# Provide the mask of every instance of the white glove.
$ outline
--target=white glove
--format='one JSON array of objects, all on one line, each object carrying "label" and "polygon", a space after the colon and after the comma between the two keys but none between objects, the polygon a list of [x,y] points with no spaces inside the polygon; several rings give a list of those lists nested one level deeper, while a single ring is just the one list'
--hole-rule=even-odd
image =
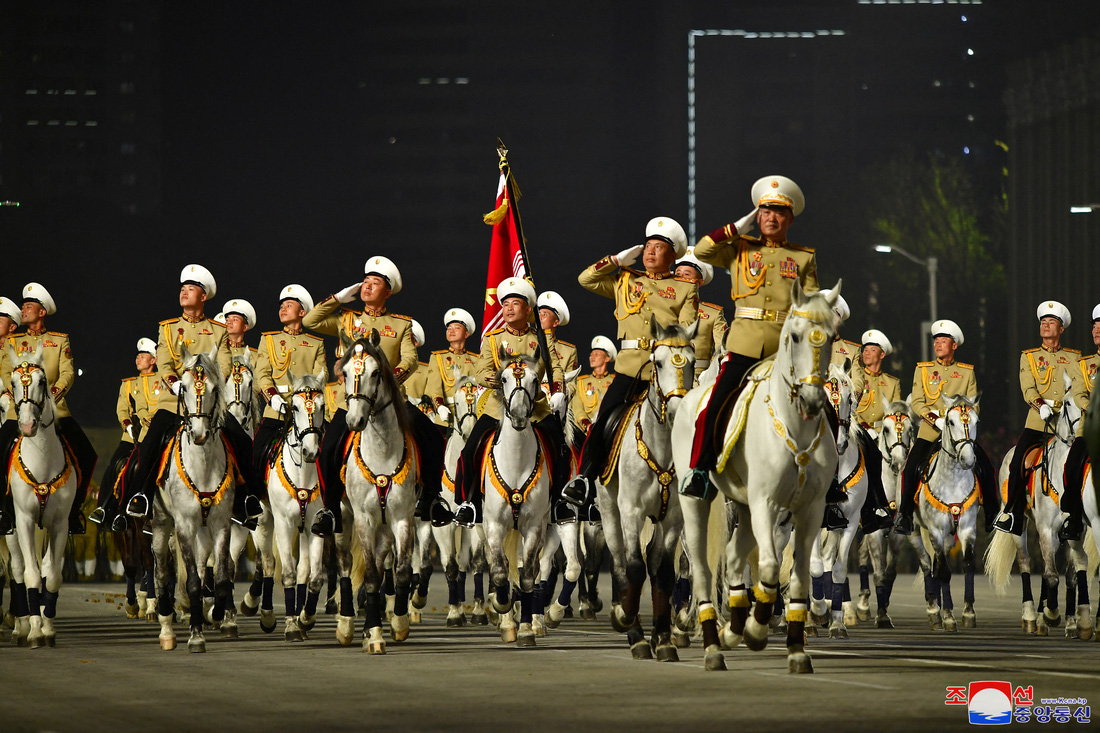
[{"label": "white glove", "polygon": [[1044,422],[1049,420],[1053,415],[1053,409],[1048,405],[1044,403],[1038,409],[1038,413],[1040,417]]},{"label": "white glove", "polygon": [[738,220],[734,225],[736,232],[740,235],[744,235],[751,231],[755,223],[755,219],[758,211],[758,207],[753,209],[750,213]]},{"label": "white glove", "polygon": [[638,245],[628,248],[617,254],[615,258],[619,267],[627,267],[634,263],[644,250],[644,245]]},{"label": "white glove", "polygon": [[566,395],[560,391],[551,395],[549,400],[551,408],[560,418],[564,420],[566,414],[567,402]]},{"label": "white glove", "polygon": [[356,283],[351,285],[335,294],[336,299],[341,303],[349,303],[357,296],[360,291],[362,283]]},{"label": "white glove", "polygon": [[177,397],[182,386],[182,382],[177,380],[175,381],[168,380],[168,385],[170,392]]},{"label": "white glove", "polygon": [[936,429],[942,433],[945,427],[945,418],[941,417],[935,418],[935,425]]},{"label": "white glove", "polygon": [[[4,392],[3,394],[0,394],[0,413],[6,414],[10,408],[11,404],[11,397],[8,393]],[[4,418],[0,417],[0,421]]]},{"label": "white glove", "polygon": [[440,420],[444,422],[449,423],[451,418],[451,413],[449,409],[444,405],[439,405],[436,409],[436,413]]},{"label": "white glove", "polygon": [[877,442],[879,436],[879,432],[873,428],[867,428],[866,431],[873,442]]},{"label": "white glove", "polygon": [[272,396],[269,404],[272,409],[281,414],[285,413],[287,408],[287,404],[284,398],[279,394],[277,393]]},{"label": "white glove", "polygon": [[136,440],[137,436],[137,429],[135,425],[131,423],[131,424],[126,427],[126,432],[131,438]]}]

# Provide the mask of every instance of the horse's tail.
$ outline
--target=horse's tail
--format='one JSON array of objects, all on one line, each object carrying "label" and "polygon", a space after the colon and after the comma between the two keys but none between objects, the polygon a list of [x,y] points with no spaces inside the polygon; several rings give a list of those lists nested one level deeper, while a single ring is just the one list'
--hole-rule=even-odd
[{"label": "horse's tail", "polygon": [[[171,550],[174,552],[175,558],[176,582],[176,597],[189,599],[187,583],[187,567],[182,555],[178,538],[172,544]],[[203,610],[200,608],[197,612],[201,615]],[[202,576],[200,571],[200,581]]]},{"label": "horse's tail", "polygon": [[351,551],[352,561],[352,565],[350,573],[353,589],[353,593],[357,598],[358,590],[365,582],[366,564],[362,546],[359,541],[358,533],[352,531]]},{"label": "horse's tail", "polygon": [[931,542],[930,535],[925,527],[920,527],[919,531],[920,533],[920,538],[925,551],[930,557],[935,557],[936,551]]},{"label": "horse's tail", "polygon": [[518,586],[520,581],[519,576],[519,544],[521,537],[520,533],[514,529],[510,529],[506,534],[503,545],[503,550],[507,563],[509,579],[513,585]]},{"label": "horse's tail", "polygon": [[1100,551],[1098,551],[1096,542],[1091,528],[1088,528],[1085,534],[1084,542],[1087,559],[1087,577],[1092,578],[1097,572],[1099,566],[1100,568]]},{"label": "horse's tail", "polygon": [[984,562],[985,572],[998,595],[1004,596],[1007,591],[1013,565],[1016,559],[1017,551],[1016,542],[1014,536],[1005,532],[996,532],[986,548],[983,558]]},{"label": "horse's tail", "polygon": [[639,535],[639,540],[643,561],[648,562],[648,547],[652,539],[655,532],[655,526],[653,522],[643,520],[643,526]]},{"label": "horse's tail", "polygon": [[779,575],[779,582],[781,587],[789,584],[794,560],[794,553],[793,542],[788,541],[783,552]]},{"label": "horse's tail", "polygon": [[[705,559],[712,571],[717,575],[719,564],[723,560],[725,549],[731,535],[731,528],[736,510],[732,502],[726,502],[724,496],[717,496],[711,503],[708,519],[708,532],[707,555]],[[725,589],[722,589],[724,595]]]}]

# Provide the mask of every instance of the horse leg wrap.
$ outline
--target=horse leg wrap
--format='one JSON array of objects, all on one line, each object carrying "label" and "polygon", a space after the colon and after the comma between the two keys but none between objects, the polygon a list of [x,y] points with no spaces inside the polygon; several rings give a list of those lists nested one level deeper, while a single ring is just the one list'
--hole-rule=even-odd
[{"label": "horse leg wrap", "polygon": [[365,624],[364,628],[368,630],[382,625],[382,596],[377,592],[370,592],[366,594],[365,603]]},{"label": "horse leg wrap", "polygon": [[553,597],[553,593],[556,587],[559,573],[559,569],[555,563],[551,568],[547,580],[543,582],[543,585],[546,602],[549,602],[549,599]]},{"label": "horse leg wrap", "polygon": [[834,612],[842,610],[844,591],[844,586],[841,584],[833,584],[831,598],[831,608]]},{"label": "horse leg wrap", "polygon": [[950,585],[947,583],[941,583],[940,585],[942,596],[942,605],[945,610],[953,610],[953,602],[951,594]]},{"label": "horse leg wrap", "polygon": [[294,615],[297,615],[303,609],[307,593],[307,586],[304,584],[297,584],[296,589],[296,595],[294,611]]},{"label": "horse leg wrap", "polygon": [[502,585],[496,586],[495,590],[496,600],[497,604],[502,607],[508,605],[510,598],[510,585],[506,583]]},{"label": "horse leg wrap", "polygon": [[386,596],[394,595],[395,591],[394,584],[394,574],[392,569],[387,569],[384,571],[383,590]]},{"label": "horse leg wrap", "polygon": [[967,603],[973,603],[975,599],[974,592],[974,576],[973,572],[967,572],[964,577],[964,601]]},{"label": "horse leg wrap", "polygon": [[851,600],[850,586],[849,579],[845,578],[843,586],[843,596],[842,598],[843,602],[850,602]]},{"label": "horse leg wrap", "polygon": [[248,592],[253,598],[258,597],[263,593],[263,581],[265,580],[262,569],[262,564],[258,562],[254,575],[249,588]]},{"label": "horse leg wrap", "polygon": [[153,569],[150,569],[145,572],[143,581],[140,589],[151,595],[155,595],[155,573]]},{"label": "horse leg wrap", "polygon": [[339,585],[339,577],[337,572],[334,568],[327,571],[327,577],[328,597],[334,597],[338,591]]},{"label": "horse leg wrap", "polygon": [[860,587],[861,591],[865,590],[869,590],[870,586],[869,584],[870,572],[870,568],[865,565],[859,566],[860,582]]},{"label": "horse leg wrap", "polygon": [[562,606],[568,606],[571,601],[571,597],[576,586],[577,586],[577,582],[564,579],[561,590],[558,597],[558,604]]},{"label": "horse leg wrap", "polygon": [[[465,592],[467,575],[467,571],[459,571],[457,584],[458,590],[458,602],[463,604],[466,600]],[[425,593],[426,591],[426,585],[425,587]]]},{"label": "horse leg wrap", "polygon": [[822,577],[823,587],[823,598],[830,599],[834,598],[834,585],[831,573],[827,568]]},{"label": "horse leg wrap", "polygon": [[536,585],[537,601],[544,608],[552,602],[554,590],[555,586],[548,581],[541,581]]},{"label": "horse leg wrap", "polygon": [[1047,588],[1046,599],[1047,603],[1047,607],[1053,611],[1057,610],[1059,605],[1059,601],[1057,592],[1055,592],[1055,588],[1047,582],[1044,577],[1044,582]]},{"label": "horse leg wrap", "polygon": [[358,591],[356,600],[359,608],[365,608],[367,601],[367,593],[365,585],[361,585]]},{"label": "horse leg wrap", "polygon": [[653,622],[654,632],[659,638],[667,637],[671,632],[671,597],[669,592],[660,590],[654,586],[651,593],[653,606]]},{"label": "horse leg wrap", "polygon": [[135,577],[127,576],[126,579],[126,600],[128,605],[135,605],[137,601],[136,596],[137,585]]},{"label": "horse leg wrap", "polygon": [[408,616],[408,611],[409,599],[411,588],[408,586],[395,586],[395,593],[394,616]]},{"label": "horse leg wrap", "polygon": [[926,599],[937,603],[939,596],[938,582],[932,577],[931,573],[925,573],[924,577],[925,595]]},{"label": "horse leg wrap", "polygon": [[786,646],[790,649],[795,649],[802,650],[804,647],[805,620],[797,621],[792,621],[788,620]]},{"label": "horse leg wrap", "polygon": [[480,572],[475,572],[473,575],[473,596],[475,601],[484,601],[485,596],[484,593],[484,575]]},{"label": "horse leg wrap", "polygon": [[189,592],[190,612],[190,629],[193,631],[202,631],[204,619],[203,606],[203,589],[201,586],[193,592]]},{"label": "horse leg wrap", "polygon": [[769,625],[773,612],[773,602],[758,602],[753,605],[753,615],[757,623],[764,625]]},{"label": "horse leg wrap", "polygon": [[1034,601],[1030,579],[1030,573],[1021,572],[1020,574],[1022,586],[1022,601],[1025,603]]},{"label": "horse leg wrap", "polygon": [[883,611],[888,608],[889,600],[889,596],[888,589],[884,586],[876,586],[875,590],[878,609]]},{"label": "horse leg wrap", "polygon": [[782,594],[778,594],[773,605],[773,614],[781,618],[784,611],[784,600]]},{"label": "horse leg wrap", "polygon": [[429,564],[422,569],[417,584],[417,594],[426,598],[429,588],[430,581],[434,568]]},{"label": "horse leg wrap", "polygon": [[547,588],[547,584],[545,581],[537,584],[532,594],[533,598],[533,605],[532,610],[533,614],[541,615],[545,613]]},{"label": "horse leg wrap", "polygon": [[27,616],[39,616],[41,612],[40,610],[41,592],[39,588],[27,588]]},{"label": "horse leg wrap", "polygon": [[820,577],[811,577],[812,592],[812,596],[814,599],[821,600],[825,597],[824,575]]},{"label": "horse leg wrap", "polygon": [[319,600],[320,591],[315,592],[313,591],[308,591],[306,599],[304,609],[306,616],[311,617],[315,616]]},{"label": "horse leg wrap", "polygon": [[1076,573],[1077,599],[1078,605],[1089,605],[1088,580],[1087,571],[1079,569]]},{"label": "horse leg wrap", "polygon": [[273,610],[273,598],[274,578],[269,578],[265,577],[262,579],[261,592],[261,608],[265,610]]},{"label": "horse leg wrap", "polygon": [[586,574],[583,570],[578,579],[578,599],[583,602],[588,600],[588,593],[589,583]]},{"label": "horse leg wrap", "polygon": [[458,595],[457,580],[453,580],[447,579],[448,591],[448,604],[453,606],[459,604]]},{"label": "horse leg wrap", "polygon": [[214,593],[214,572],[212,567],[208,566],[204,570],[204,574],[202,588],[202,593],[204,597],[213,597]]},{"label": "horse leg wrap", "polygon": [[624,620],[631,620],[635,619],[638,613],[641,587],[633,582],[628,581],[627,586],[621,596],[621,604]]},{"label": "horse leg wrap", "polygon": [[719,645],[719,640],[717,626],[717,613],[712,603],[708,601],[701,601],[699,605],[698,614],[698,618],[702,632],[704,648]]},{"label": "horse leg wrap", "polygon": [[287,617],[296,615],[296,589],[293,587],[284,587],[285,614]]},{"label": "horse leg wrap", "polygon": [[216,622],[224,621],[227,604],[231,603],[231,597],[233,586],[231,581],[218,583],[215,587],[214,603],[211,614],[212,621]]},{"label": "horse leg wrap", "polygon": [[339,586],[340,604],[339,615],[346,617],[352,617],[355,613],[353,602],[352,581],[347,577],[339,578]]},{"label": "horse leg wrap", "polygon": [[520,591],[520,623],[531,623],[534,603],[533,592],[526,592]]},{"label": "horse leg wrap", "polygon": [[157,596],[157,613],[161,616],[171,616],[173,613],[174,599],[171,593],[166,590]]}]

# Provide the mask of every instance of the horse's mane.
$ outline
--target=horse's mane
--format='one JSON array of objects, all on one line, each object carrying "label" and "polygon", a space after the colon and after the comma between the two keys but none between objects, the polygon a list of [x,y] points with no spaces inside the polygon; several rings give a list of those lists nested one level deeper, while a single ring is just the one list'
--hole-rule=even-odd
[{"label": "horse's mane", "polygon": [[394,374],[393,369],[384,352],[367,338],[361,337],[347,345],[337,367],[337,372],[343,372],[344,367],[351,355],[355,353],[355,347],[361,345],[367,356],[372,358],[379,362],[383,390],[394,404],[398,426],[402,434],[408,433],[411,426],[407,411],[403,408],[401,396],[401,388]]},{"label": "horse's mane", "polygon": [[225,399],[225,379],[216,360],[204,353],[196,353],[184,362],[184,368],[189,369],[200,366],[213,384],[213,390],[215,401],[213,412],[213,421],[215,425],[223,425],[227,406]]}]

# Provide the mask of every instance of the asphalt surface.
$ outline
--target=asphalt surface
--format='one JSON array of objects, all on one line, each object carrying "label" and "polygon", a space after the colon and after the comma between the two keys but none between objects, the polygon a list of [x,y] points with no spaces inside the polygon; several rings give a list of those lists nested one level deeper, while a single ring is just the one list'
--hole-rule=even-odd
[{"label": "asphalt surface", "polygon": [[969,728],[966,706],[945,706],[946,688],[983,680],[1005,680],[1015,686],[1033,686],[1036,704],[1045,697],[1086,697],[1100,718],[1100,643],[1066,639],[1063,628],[1051,628],[1049,637],[1028,636],[1021,631],[1018,578],[1005,598],[996,597],[982,578],[976,581],[978,627],[951,634],[929,629],[921,596],[908,577],[899,577],[890,610],[896,629],[881,630],[865,624],[850,628],[850,639],[810,638],[808,645],[816,672],[811,675],[788,675],[783,636],[773,635],[767,650],[754,654],[743,647],[725,653],[729,672],[705,672],[699,642],[680,650],[680,664],[632,660],[624,638],[610,628],[605,610],[596,621],[567,620],[531,650],[502,644],[493,627],[445,628],[443,606],[446,587],[437,573],[423,620],[403,644],[390,643],[385,657],[363,654],[359,638],[348,648],[335,643],[335,619],[323,615],[307,641],[290,645],[282,639],[281,599],[276,589],[277,631],[269,636],[260,631],[258,617],[240,618],[240,638],[228,640],[208,631],[206,654],[188,654],[186,628],[177,623],[180,647],[168,653],[158,647],[159,624],[124,618],[122,584],[72,584],[61,588],[56,647],[31,650],[12,646],[6,629],[0,647],[0,731],[203,730],[217,727],[239,731],[338,730],[571,730],[581,726],[593,730],[808,730],[925,731]]}]

